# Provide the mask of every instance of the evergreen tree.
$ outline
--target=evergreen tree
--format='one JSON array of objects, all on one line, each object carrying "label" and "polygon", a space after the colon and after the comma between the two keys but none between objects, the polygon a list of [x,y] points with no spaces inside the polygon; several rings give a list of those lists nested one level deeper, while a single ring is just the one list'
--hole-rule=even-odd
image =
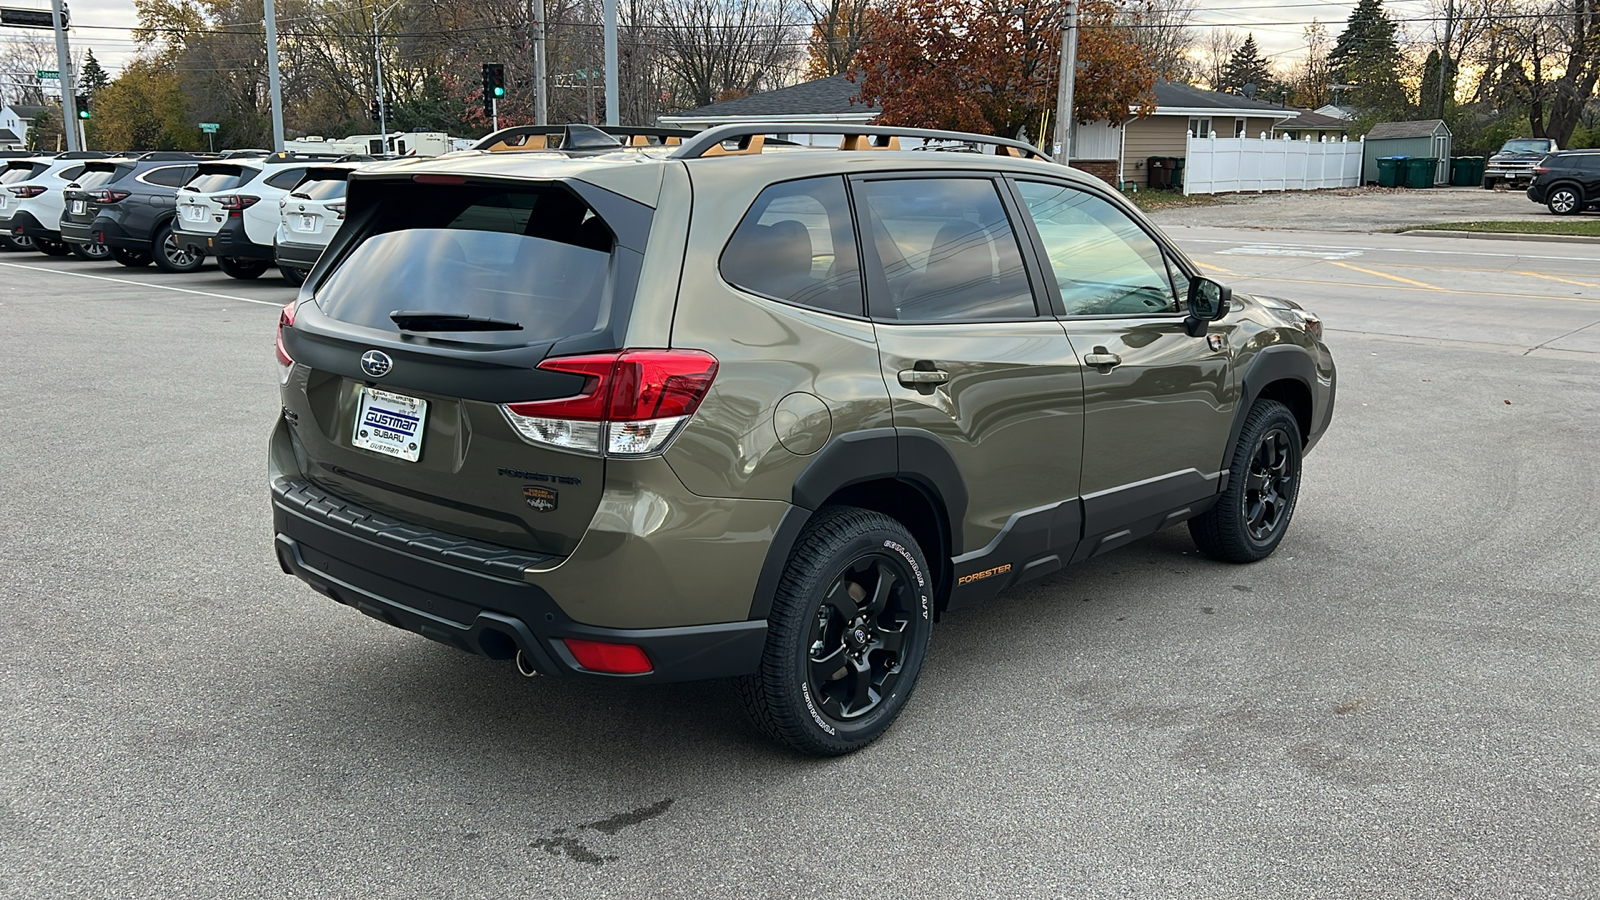
[{"label": "evergreen tree", "polygon": [[1243,94],[1248,85],[1254,85],[1254,95],[1259,96],[1267,92],[1272,82],[1271,70],[1266,60],[1260,53],[1252,33],[1239,48],[1235,50],[1224,67],[1222,75],[1221,90],[1228,93]]},{"label": "evergreen tree", "polygon": [[1359,0],[1328,57],[1330,72],[1334,83],[1353,85],[1352,89],[1342,94],[1342,102],[1356,107],[1365,119],[1401,118],[1409,114],[1409,102],[1398,75],[1401,62],[1401,54],[1395,38],[1396,26],[1383,9],[1382,0]]},{"label": "evergreen tree", "polygon": [[96,92],[110,84],[110,78],[98,62],[91,48],[86,54],[84,62],[78,77],[78,87],[81,92],[87,94],[92,98]]}]

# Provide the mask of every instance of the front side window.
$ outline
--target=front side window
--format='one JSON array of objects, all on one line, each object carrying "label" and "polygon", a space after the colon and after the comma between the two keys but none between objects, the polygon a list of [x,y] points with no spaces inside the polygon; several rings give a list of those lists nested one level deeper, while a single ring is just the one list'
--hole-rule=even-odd
[{"label": "front side window", "polygon": [[864,239],[872,240],[896,319],[915,321],[1015,319],[1036,316],[1036,308],[1016,237],[993,182],[986,179],[906,179],[862,182],[855,190]]},{"label": "front side window", "polygon": [[1065,311],[1068,316],[1092,316],[1176,313],[1178,306],[1167,268],[1168,262],[1156,241],[1130,218],[1107,201],[1092,194],[1056,184],[1022,181],[1017,185],[1038,232],[1060,291]]},{"label": "front side window", "polygon": [[863,314],[863,294],[849,206],[842,177],[823,177],[776,184],[764,190],[741,222],[724,251],[720,265],[724,279],[743,290],[826,312],[856,315]]}]

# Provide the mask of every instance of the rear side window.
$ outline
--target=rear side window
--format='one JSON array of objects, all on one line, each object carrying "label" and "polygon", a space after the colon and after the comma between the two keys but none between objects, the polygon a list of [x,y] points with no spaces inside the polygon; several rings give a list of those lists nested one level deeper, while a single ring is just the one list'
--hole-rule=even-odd
[{"label": "rear side window", "polygon": [[400,310],[470,315],[517,323],[519,329],[470,332],[477,343],[522,344],[593,332],[602,327],[609,311],[607,290],[614,237],[604,221],[575,194],[555,186],[509,191],[487,187],[437,189],[396,187],[371,220],[384,230],[368,235],[351,251],[316,291],[316,302],[326,315],[349,323],[398,332],[390,314]]},{"label": "rear side window", "polygon": [[202,193],[231,190],[248,183],[258,174],[258,170],[239,166],[207,165],[200,168],[198,174],[184,187]]},{"label": "rear side window", "polygon": [[849,206],[842,177],[824,177],[777,184],[763,191],[739,225],[721,257],[721,272],[726,281],[744,290],[794,304],[833,313],[862,316],[864,309],[860,274]]},{"label": "rear side window", "polygon": [[348,182],[342,178],[332,180],[314,180],[305,182],[294,190],[293,196],[318,201],[338,199],[347,195]]},{"label": "rear side window", "polygon": [[190,179],[198,168],[194,166],[171,166],[152,170],[143,175],[141,179],[150,184],[169,187],[177,187],[182,185]]},{"label": "rear side window", "polygon": [[870,234],[897,319],[919,321],[1011,319],[1036,316],[1036,309],[1018,243],[993,181],[985,179],[908,179],[864,182],[856,186],[856,197],[864,234]]},{"label": "rear side window", "polygon": [[266,184],[278,189],[287,190],[293,189],[304,177],[306,172],[304,168],[297,167],[284,170],[273,174],[265,179]]},{"label": "rear side window", "polygon": [[69,183],[77,181],[80,176],[84,173],[87,165],[79,164],[60,170],[57,175],[60,179]]}]

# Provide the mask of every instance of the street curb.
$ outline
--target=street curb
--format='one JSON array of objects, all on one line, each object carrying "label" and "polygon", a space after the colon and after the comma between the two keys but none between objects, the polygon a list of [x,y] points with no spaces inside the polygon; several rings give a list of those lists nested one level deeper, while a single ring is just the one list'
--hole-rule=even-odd
[{"label": "street curb", "polygon": [[1444,237],[1477,238],[1494,240],[1527,241],[1590,244],[1600,243],[1600,236],[1568,235],[1546,235],[1519,233],[1501,233],[1449,230],[1414,229],[1400,232],[1398,234],[1425,237],[1433,236]]}]

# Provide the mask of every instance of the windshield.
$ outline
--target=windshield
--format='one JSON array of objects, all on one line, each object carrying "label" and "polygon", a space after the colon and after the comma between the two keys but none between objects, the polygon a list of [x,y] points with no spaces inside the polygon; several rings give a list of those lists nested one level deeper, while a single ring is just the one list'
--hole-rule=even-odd
[{"label": "windshield", "polygon": [[1550,151],[1550,141],[1543,139],[1510,140],[1501,148],[1501,153],[1543,153]]}]

